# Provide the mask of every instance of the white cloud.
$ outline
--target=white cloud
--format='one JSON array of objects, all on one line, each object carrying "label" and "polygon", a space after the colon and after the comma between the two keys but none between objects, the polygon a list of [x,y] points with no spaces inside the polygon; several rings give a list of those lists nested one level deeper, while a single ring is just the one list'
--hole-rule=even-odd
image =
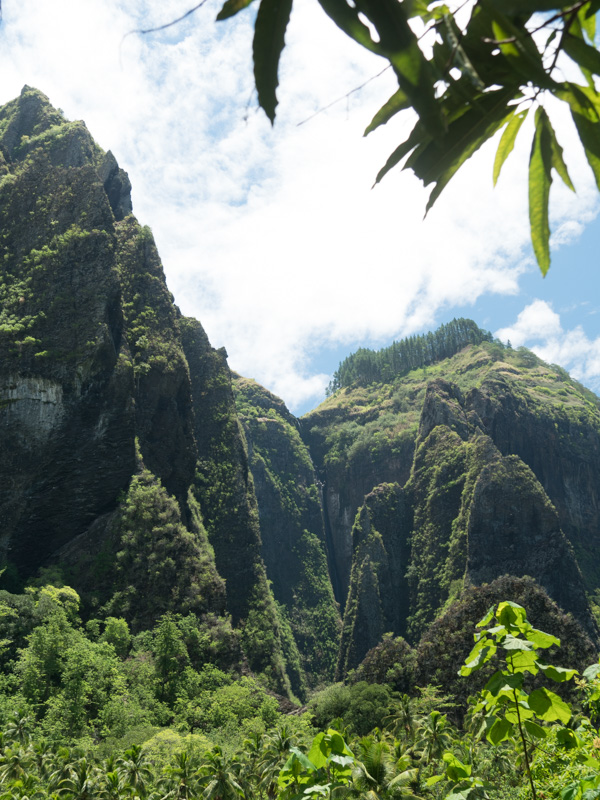
[{"label": "white cloud", "polygon": [[[219,4],[211,1],[184,24],[156,36],[122,38],[131,29],[173,19],[194,3],[187,0],[131,4],[116,0],[24,0],[6,7],[0,35],[0,101],[10,100],[25,82],[37,86],[71,118],[83,118],[101,146],[112,150],[133,181],[134,212],[155,234],[171,290],[184,313],[199,317],[214,345],[227,347],[232,368],[265,384],[294,407],[320,395],[329,378],[313,371],[309,359],[323,346],[375,344],[434,325],[441,309],[475,302],[482,294],[517,295],[520,275],[529,266],[522,254],[528,241],[525,170],[509,159],[495,191],[491,189],[491,149],[486,150],[456,176],[424,222],[427,192],[412,175],[393,170],[372,192],[370,187],[381,164],[410,130],[411,120],[403,114],[365,139],[360,138],[373,113],[395,89],[390,71],[299,127],[299,123],[380,71],[384,62],[356,47],[324,15],[316,2],[300,6],[292,17],[282,64],[277,122],[274,129],[254,107],[250,61],[251,19],[246,12],[225,24],[213,24]],[[595,212],[596,192],[582,157],[570,157],[571,172],[580,192],[577,197],[557,186],[553,192],[554,247],[571,241]],[[576,137],[568,119],[559,128],[559,137],[569,157]],[[528,145],[525,132],[514,161],[526,162]]]},{"label": "white cloud", "polygon": [[505,343],[508,339],[513,346],[527,346],[546,362],[558,364],[569,371],[575,379],[580,380],[598,392],[600,388],[600,337],[591,340],[580,325],[567,331],[562,327],[560,315],[547,302],[537,299],[523,309],[514,325],[498,330],[495,335]]}]

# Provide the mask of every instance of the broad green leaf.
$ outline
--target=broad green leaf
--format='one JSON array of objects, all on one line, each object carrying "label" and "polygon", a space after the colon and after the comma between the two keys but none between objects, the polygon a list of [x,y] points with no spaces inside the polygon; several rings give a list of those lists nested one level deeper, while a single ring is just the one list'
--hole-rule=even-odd
[{"label": "broad green leaf", "polygon": [[523,725],[529,734],[535,738],[542,739],[547,737],[547,730],[533,721],[529,719],[523,720]]},{"label": "broad green leaf", "polygon": [[377,174],[374,185],[380,182],[383,177],[407,155],[418,146],[424,142],[430,142],[430,137],[426,133],[421,123],[417,123],[408,138],[400,145],[396,148],[388,158],[385,165]]},{"label": "broad green leaf", "polygon": [[510,653],[507,657],[513,671],[516,672],[529,672],[532,674],[537,674],[538,670],[537,662],[538,656],[535,651],[529,651],[519,650]]},{"label": "broad green leaf", "polygon": [[494,162],[493,173],[493,184],[496,185],[501,169],[507,158],[514,148],[517,135],[528,113],[528,109],[524,111],[514,115],[509,121],[501,137]]},{"label": "broad green leaf", "polygon": [[587,681],[591,681],[598,677],[600,673],[600,663],[596,663],[591,665],[583,672],[583,676]]},{"label": "broad green leaf", "polygon": [[552,165],[551,147],[547,130],[544,125],[540,123],[540,108],[536,113],[536,127],[531,151],[529,167],[529,211],[531,235],[534,252],[542,274],[546,274],[550,265],[550,253],[549,244],[550,232],[548,215],[550,186],[552,181],[551,171]]},{"label": "broad green leaf", "polygon": [[534,628],[531,628],[527,633],[528,640],[534,643],[537,648],[544,649],[548,648],[554,645],[558,647],[560,646],[560,639],[555,636]]},{"label": "broad green leaf", "polygon": [[250,5],[255,0],[226,0],[221,10],[218,14],[216,18],[219,21],[229,18]]},{"label": "broad green leaf", "polygon": [[495,643],[481,639],[475,646],[467,658],[464,665],[459,669],[459,674],[465,677],[470,675],[490,660],[497,650]]},{"label": "broad green leaf", "polygon": [[261,0],[256,19],[253,46],[254,73],[259,103],[273,124],[275,117],[275,110],[278,103],[276,96],[276,89],[278,85],[278,69],[280,56],[284,45],[285,33],[291,12],[292,0]]},{"label": "broad green leaf", "polygon": [[529,706],[535,713],[540,718],[546,721],[559,721],[566,724],[571,717],[571,710],[568,704],[557,695],[542,687],[533,691],[529,696],[528,702]]},{"label": "broad green leaf", "polygon": [[504,692],[512,693],[515,689],[520,690],[523,684],[523,673],[518,673],[510,674],[503,671],[498,671],[493,674],[484,687],[484,691],[488,692],[495,697]]},{"label": "broad green leaf", "polygon": [[531,709],[527,707],[521,702],[518,703],[519,708],[518,713],[516,708],[514,705],[505,712],[505,718],[514,725],[525,722],[523,721],[534,717],[534,713]]},{"label": "broad green leaf", "polygon": [[499,622],[508,628],[515,627],[520,628],[527,625],[527,619],[526,610],[520,605],[511,601],[503,601],[498,606],[496,616]]},{"label": "broad green leaf", "polygon": [[514,650],[531,651],[534,647],[533,643],[523,639],[516,637],[509,633],[504,638],[501,643],[502,648],[510,651]]},{"label": "broad green leaf", "polygon": [[580,743],[578,738],[575,733],[571,730],[567,728],[563,728],[557,731],[557,740],[561,745],[567,749],[573,749],[579,747]]},{"label": "broad green leaf", "polygon": [[561,790],[560,795],[561,800],[579,800],[581,797],[581,793],[579,785],[579,781],[576,783],[568,784],[568,786]]},{"label": "broad green leaf", "polygon": [[374,116],[370,124],[365,130],[363,135],[366,136],[378,127],[386,123],[396,114],[400,111],[410,107],[410,102],[407,96],[402,89],[398,89]]},{"label": "broad green leaf", "polygon": [[278,775],[278,785],[283,788],[295,780],[298,780],[302,772],[315,772],[315,766],[304,753],[302,753],[297,747],[292,747],[288,758]]},{"label": "broad green leaf", "polygon": [[592,89],[572,83],[564,83],[560,89],[553,92],[557,97],[569,104],[573,120],[575,124],[589,164],[593,172],[597,186],[600,190],[600,96]]},{"label": "broad green leaf", "polygon": [[505,719],[501,718],[496,720],[496,721],[487,734],[487,738],[493,745],[497,745],[503,741],[510,738],[513,734],[513,726]]},{"label": "broad green leaf", "polygon": [[539,668],[544,673],[546,677],[556,682],[561,683],[569,680],[579,673],[576,669],[569,669],[553,666],[555,665],[545,665],[538,663]]},{"label": "broad green leaf", "polygon": [[466,765],[457,758],[454,754],[447,750],[443,755],[443,761],[447,764],[446,771],[446,776],[450,781],[457,782],[466,778],[470,777],[472,769],[471,765]]},{"label": "broad green leaf", "polygon": [[476,625],[476,627],[482,627],[487,625],[494,619],[495,615],[495,604],[488,609],[485,615]]}]

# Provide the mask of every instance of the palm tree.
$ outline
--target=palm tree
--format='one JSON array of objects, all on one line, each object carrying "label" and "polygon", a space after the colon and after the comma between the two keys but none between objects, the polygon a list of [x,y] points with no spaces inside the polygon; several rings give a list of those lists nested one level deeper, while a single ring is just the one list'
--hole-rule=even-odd
[{"label": "palm tree", "polygon": [[243,791],[237,780],[237,776],[234,769],[224,757],[220,747],[216,746],[205,754],[205,761],[200,770],[201,774],[199,783],[203,788],[202,796],[203,800],[237,800],[243,795]]},{"label": "palm tree", "polygon": [[399,699],[395,712],[384,719],[388,721],[386,727],[390,730],[397,736],[404,739],[410,743],[414,742],[418,721],[418,717],[415,712],[413,699],[406,694],[402,694]]},{"label": "palm tree", "polygon": [[14,750],[7,748],[0,760],[0,786],[8,782],[8,781],[21,779],[24,776],[31,765],[32,759],[31,754],[28,750],[21,748]]},{"label": "palm tree", "polygon": [[170,795],[179,800],[187,800],[195,796],[195,789],[198,782],[198,767],[190,757],[187,751],[178,752],[174,757],[174,766],[168,766],[165,771],[173,784],[174,793]]},{"label": "palm tree", "polygon": [[420,756],[424,763],[428,764],[433,760],[441,757],[445,749],[448,749],[454,737],[454,732],[445,715],[437,711],[432,711],[417,728],[417,739],[415,745],[416,749],[420,752]]},{"label": "palm tree", "polygon": [[58,794],[68,796],[70,800],[93,800],[98,797],[98,783],[99,771],[94,765],[89,763],[85,757],[81,757],[71,768],[69,777],[63,778],[60,782],[58,788]]},{"label": "palm tree", "polygon": [[356,763],[353,772],[353,781],[349,791],[344,793],[366,800],[421,800],[413,791],[413,787],[418,779],[418,769],[413,767],[410,757],[406,755],[398,760],[394,759],[386,742],[377,740],[370,736],[360,740],[358,750],[359,759]]},{"label": "palm tree", "polygon": [[140,798],[145,798],[148,791],[148,787],[153,781],[153,776],[150,764],[139,745],[134,745],[124,753],[123,757],[117,759],[117,770],[120,776],[125,780],[126,784],[130,787],[138,794]]},{"label": "palm tree", "polygon": [[29,741],[32,718],[25,710],[21,709],[12,713],[4,733],[7,738],[16,740],[23,745]]}]

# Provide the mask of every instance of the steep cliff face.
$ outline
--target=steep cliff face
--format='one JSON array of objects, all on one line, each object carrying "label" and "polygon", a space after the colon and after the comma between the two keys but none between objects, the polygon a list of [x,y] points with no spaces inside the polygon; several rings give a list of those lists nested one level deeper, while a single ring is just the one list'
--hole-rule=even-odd
[{"label": "steep cliff face", "polygon": [[280,400],[255,382],[244,378],[236,378],[235,385],[237,406],[249,446],[249,458],[258,504],[263,557],[275,597],[288,621],[300,654],[301,671],[306,682],[313,685],[333,679],[339,641],[340,620],[328,572],[327,553],[320,490],[309,454],[298,432],[298,423]]},{"label": "steep cliff face", "polygon": [[[455,356],[399,376],[393,383],[344,387],[303,420],[303,428],[325,486],[326,515],[344,544],[337,556],[340,572],[349,574],[338,674],[343,677],[387,631],[417,641],[445,604],[460,594],[466,585],[488,583],[505,574],[532,576],[564,610],[572,611],[592,636],[598,636],[585,593],[598,587],[595,560],[589,563],[584,555],[598,552],[600,528],[593,527],[600,486],[595,468],[600,417],[598,400],[556,368],[549,367],[531,354],[487,342],[460,350]],[[347,466],[362,452],[377,484],[391,481],[403,498],[382,524],[373,522],[373,495],[363,495],[364,485]],[[578,532],[584,491],[592,511],[588,512],[585,545]],[[357,518],[350,537],[340,519],[338,497],[346,498],[345,518]],[[390,542],[404,555],[391,566]],[[579,473],[583,476],[582,490],[573,491]],[[390,502],[380,488],[375,491],[390,509]],[[385,606],[391,596],[394,602],[395,617]]]},{"label": "steep cliff face", "polygon": [[165,611],[229,614],[240,628],[248,662],[279,690],[289,692],[278,616],[262,562],[257,510],[242,433],[235,412],[229,371],[223,354],[212,349],[198,322],[182,319],[167,288],[152,234],[131,216],[130,183],[111,153],[101,152],[82,123],[68,123],[39,91],[25,87],[20,97],[0,110],[0,441],[1,558],[24,577],[32,576],[40,566],[58,562],[95,612],[125,614],[137,630],[148,626]]}]

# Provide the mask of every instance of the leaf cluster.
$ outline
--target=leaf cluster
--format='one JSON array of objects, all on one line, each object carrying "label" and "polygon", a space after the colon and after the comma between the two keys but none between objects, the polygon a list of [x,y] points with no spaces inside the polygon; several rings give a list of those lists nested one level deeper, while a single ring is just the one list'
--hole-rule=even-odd
[{"label": "leaf cluster", "polygon": [[[428,211],[459,168],[486,142],[503,129],[492,173],[495,183],[527,117],[533,109],[534,125],[529,161],[529,215],[533,249],[543,275],[550,266],[549,194],[554,171],[570,189],[574,189],[545,104],[545,96],[552,96],[568,106],[588,162],[600,189],[600,97],[595,80],[600,73],[600,58],[595,41],[598,0],[477,0],[466,13],[465,3],[450,5],[432,0],[319,0],[322,10],[356,43],[384,59],[395,74],[399,87],[375,115],[365,132],[365,136],[408,108],[419,117],[409,136],[397,146],[377,175],[376,184],[398,163],[413,171],[425,185],[433,185],[427,207]],[[256,17],[253,47],[255,80],[259,103],[273,123],[277,105],[278,69],[293,1],[261,0]],[[217,18],[225,19],[251,4],[252,0],[227,0]],[[568,61],[579,70],[583,83],[562,79]]]}]

